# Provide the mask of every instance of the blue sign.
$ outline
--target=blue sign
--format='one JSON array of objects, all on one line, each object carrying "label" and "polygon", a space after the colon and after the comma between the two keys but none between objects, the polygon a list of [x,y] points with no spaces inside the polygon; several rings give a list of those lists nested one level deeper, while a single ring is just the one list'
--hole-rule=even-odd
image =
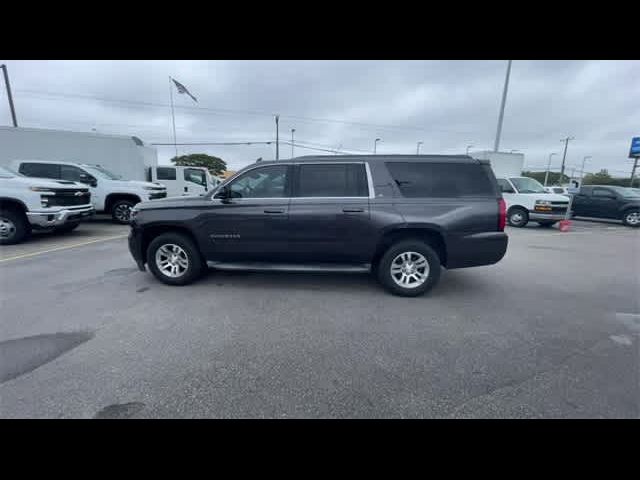
[{"label": "blue sign", "polygon": [[629,155],[630,158],[640,157],[640,137],[634,137],[632,140],[631,147]]}]

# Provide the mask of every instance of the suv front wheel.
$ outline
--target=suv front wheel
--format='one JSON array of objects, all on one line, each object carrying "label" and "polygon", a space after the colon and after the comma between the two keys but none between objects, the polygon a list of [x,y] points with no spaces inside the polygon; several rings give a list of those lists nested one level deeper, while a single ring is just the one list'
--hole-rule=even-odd
[{"label": "suv front wheel", "polygon": [[187,285],[199,277],[203,269],[203,260],[195,244],[187,236],[177,233],[165,233],[155,238],[150,244],[147,251],[147,262],[151,271],[156,278],[164,283],[171,285]]},{"label": "suv front wheel", "polygon": [[435,286],[440,278],[441,268],[439,256],[429,245],[417,240],[406,240],[391,246],[380,259],[377,270],[378,280],[387,290],[396,295],[410,297],[422,295]]}]

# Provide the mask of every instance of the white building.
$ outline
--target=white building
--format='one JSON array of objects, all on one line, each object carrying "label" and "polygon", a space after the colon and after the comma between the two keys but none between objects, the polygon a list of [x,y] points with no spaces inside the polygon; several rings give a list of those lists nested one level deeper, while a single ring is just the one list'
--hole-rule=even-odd
[{"label": "white building", "polygon": [[110,135],[92,132],[77,132],[43,129],[0,126],[0,165],[5,166],[16,160],[41,160],[74,162],[100,165],[127,180],[146,180],[148,167],[157,166],[157,152],[155,148],[147,146],[137,137],[116,135]]},{"label": "white building", "polygon": [[489,160],[493,171],[497,178],[518,177],[522,175],[524,164],[524,154],[520,153],[514,153],[487,151],[480,151],[478,152],[470,152],[469,155],[473,158],[481,160]]}]

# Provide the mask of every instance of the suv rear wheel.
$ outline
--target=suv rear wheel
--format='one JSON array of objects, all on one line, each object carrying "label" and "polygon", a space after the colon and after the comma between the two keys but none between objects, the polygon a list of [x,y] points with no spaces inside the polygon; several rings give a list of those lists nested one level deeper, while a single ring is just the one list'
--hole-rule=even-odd
[{"label": "suv rear wheel", "polygon": [[147,250],[147,262],[151,271],[158,280],[170,285],[186,285],[197,279],[203,271],[203,260],[199,251],[190,238],[182,234],[176,233],[165,233],[155,238],[150,244]]},{"label": "suv rear wheel", "polygon": [[30,233],[30,227],[24,214],[21,212],[14,209],[4,209],[0,211],[0,245],[17,244],[24,240]]},{"label": "suv rear wheel", "polygon": [[631,209],[624,212],[622,220],[624,225],[636,228],[640,227],[640,209]]},{"label": "suv rear wheel", "polygon": [[419,240],[406,240],[394,244],[387,250],[378,263],[377,272],[378,281],[390,292],[398,296],[414,297],[424,294],[436,285],[440,277],[441,269],[440,260],[437,254],[430,246]]}]

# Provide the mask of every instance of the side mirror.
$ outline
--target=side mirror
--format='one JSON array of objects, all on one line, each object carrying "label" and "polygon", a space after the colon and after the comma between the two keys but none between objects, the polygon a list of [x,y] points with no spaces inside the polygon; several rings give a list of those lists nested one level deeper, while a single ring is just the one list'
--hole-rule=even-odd
[{"label": "side mirror", "polygon": [[226,199],[230,198],[230,191],[227,187],[223,187],[219,189],[219,190],[214,196],[214,198],[219,199]]}]

